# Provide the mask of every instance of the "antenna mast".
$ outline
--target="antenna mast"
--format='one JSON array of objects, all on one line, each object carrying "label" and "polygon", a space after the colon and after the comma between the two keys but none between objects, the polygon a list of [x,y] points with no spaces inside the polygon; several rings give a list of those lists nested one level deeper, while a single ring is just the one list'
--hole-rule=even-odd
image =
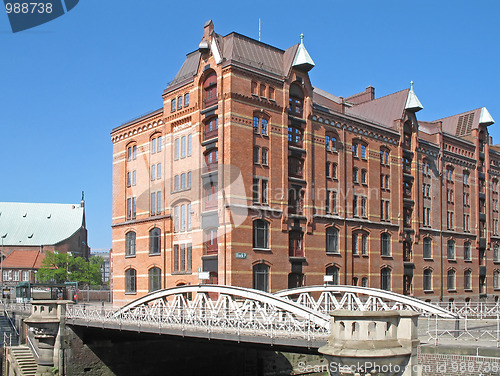
[{"label": "antenna mast", "polygon": [[259,17],[259,41],[261,41],[261,20]]}]

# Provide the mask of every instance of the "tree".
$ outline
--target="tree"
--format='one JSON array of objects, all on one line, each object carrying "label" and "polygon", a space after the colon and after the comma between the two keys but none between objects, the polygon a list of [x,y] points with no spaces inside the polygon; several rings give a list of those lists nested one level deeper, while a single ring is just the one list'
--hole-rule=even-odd
[{"label": "tree", "polygon": [[41,264],[41,268],[38,270],[37,277],[41,282],[48,282],[52,281],[56,283],[73,282],[78,282],[85,285],[100,285],[102,282],[101,268],[103,261],[102,257],[96,256],[92,256],[89,261],[79,257],[74,257],[66,253],[50,252],[49,250]]}]

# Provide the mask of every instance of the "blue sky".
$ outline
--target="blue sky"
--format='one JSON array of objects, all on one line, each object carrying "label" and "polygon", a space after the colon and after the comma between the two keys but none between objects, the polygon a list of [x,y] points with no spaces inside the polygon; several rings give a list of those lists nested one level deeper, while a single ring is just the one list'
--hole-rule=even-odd
[{"label": "blue sky", "polygon": [[[64,16],[32,29],[12,34],[5,11],[0,12],[0,86],[1,174],[0,201],[78,203],[83,189],[85,193],[89,243],[92,248],[111,248],[111,243],[112,161],[111,129],[132,118],[160,107],[162,103],[161,93],[180,67],[186,54],[197,48],[205,21],[212,18],[217,33],[224,35],[235,31],[253,38],[258,38],[258,18],[262,19],[262,42],[284,49],[298,42],[300,33],[305,33],[305,44],[316,65],[310,74],[313,85],[339,96],[348,96],[373,85],[377,97],[409,87],[411,79],[415,82],[415,91],[425,108],[417,115],[420,120],[432,120],[484,106],[500,122],[499,74],[500,44],[499,1],[374,0],[366,1],[258,1],[217,4],[208,1],[122,0],[81,0],[77,6]],[[496,124],[489,128],[495,143],[500,143],[500,134]]]}]

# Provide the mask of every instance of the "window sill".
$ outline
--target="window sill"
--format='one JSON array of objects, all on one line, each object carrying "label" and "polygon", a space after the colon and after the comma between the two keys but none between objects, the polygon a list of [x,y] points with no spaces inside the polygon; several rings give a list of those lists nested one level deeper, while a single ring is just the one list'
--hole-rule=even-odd
[{"label": "window sill", "polygon": [[458,261],[455,259],[449,259],[448,257],[448,262],[452,262],[455,263]]},{"label": "window sill", "polygon": [[352,256],[355,257],[359,258],[360,256],[361,255],[357,253],[353,253]]},{"label": "window sill", "polygon": [[326,254],[329,255],[335,255],[340,256],[341,254],[341,253],[337,251],[335,252],[328,252],[327,250]]},{"label": "window sill", "polygon": [[425,295],[426,294],[430,294],[435,292],[432,290],[424,290]]},{"label": "window sill", "polygon": [[472,259],[464,259],[464,262],[468,263],[472,263]]},{"label": "window sill", "polygon": [[455,293],[458,291],[455,289],[449,289],[446,291]]},{"label": "window sill", "polygon": [[137,295],[137,292],[125,292],[125,295]]},{"label": "window sill", "polygon": [[464,289],[465,292],[473,292],[473,289]]},{"label": "window sill", "polygon": [[161,256],[161,252],[156,252],[154,253],[149,253],[149,256]]},{"label": "window sill", "polygon": [[382,255],[380,256],[384,259],[393,259],[393,256],[391,255]]},{"label": "window sill", "polygon": [[258,252],[267,252],[269,253],[273,251],[269,248],[253,248],[253,251]]},{"label": "window sill", "polygon": [[192,273],[192,271],[188,270],[190,271],[176,271],[172,272],[172,275],[191,275]]},{"label": "window sill", "polygon": [[368,258],[369,256],[367,252],[366,254],[362,254],[362,257]]},{"label": "window sill", "polygon": [[135,253],[134,255],[125,255],[125,258],[135,258],[136,257]]},{"label": "window sill", "polygon": [[434,261],[432,257],[426,258],[425,256],[424,259],[423,257],[424,261]]}]

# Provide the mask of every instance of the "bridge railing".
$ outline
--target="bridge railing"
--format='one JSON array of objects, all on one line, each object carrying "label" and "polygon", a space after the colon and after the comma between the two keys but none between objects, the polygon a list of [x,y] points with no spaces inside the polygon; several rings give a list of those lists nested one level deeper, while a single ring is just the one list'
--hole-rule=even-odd
[{"label": "bridge railing", "polygon": [[213,333],[274,338],[292,338],[310,341],[327,339],[329,334],[329,328],[322,327],[314,324],[312,320],[300,320],[286,312],[275,312],[269,311],[267,316],[261,309],[247,309],[244,313],[231,310],[218,310],[181,308],[169,309],[147,306],[138,307],[133,310],[123,312],[107,309],[78,305],[68,306],[66,313],[67,323],[72,324],[106,327],[135,328],[140,331],[151,328],[182,332],[206,332],[208,339]]},{"label": "bridge railing", "polygon": [[481,318],[465,316],[458,319],[448,319],[435,316],[429,317],[423,317],[419,319],[419,336],[424,341],[435,345],[444,344],[456,343],[464,341],[472,341],[477,344],[483,344],[487,346],[496,345],[497,348],[500,348],[500,314],[495,317]]}]

